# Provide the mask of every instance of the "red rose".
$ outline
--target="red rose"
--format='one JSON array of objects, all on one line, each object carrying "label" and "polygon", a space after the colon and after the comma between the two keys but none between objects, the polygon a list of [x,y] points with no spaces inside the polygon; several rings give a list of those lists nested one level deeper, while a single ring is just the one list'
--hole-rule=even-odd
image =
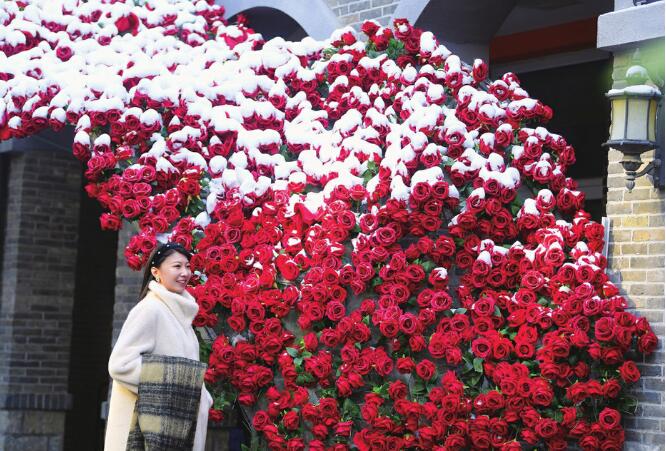
[{"label": "red rose", "polygon": [[103,230],[112,230],[116,231],[120,229],[122,225],[122,221],[120,217],[116,215],[108,213],[103,213],[100,217],[100,225]]},{"label": "red rose", "polygon": [[656,349],[658,342],[656,335],[652,332],[648,332],[640,337],[638,341],[638,347],[639,351],[647,355],[651,354]]},{"label": "red rose", "polygon": [[558,431],[558,425],[556,421],[548,418],[542,418],[536,423],[535,431],[543,438],[547,439],[552,437],[556,435]]},{"label": "red rose", "polygon": [[253,425],[255,429],[261,431],[267,425],[272,423],[272,422],[269,416],[265,411],[260,410],[255,413],[253,420]]},{"label": "red rose", "polygon": [[413,360],[409,357],[400,357],[402,358],[398,358],[396,364],[397,370],[401,373],[405,374],[410,373],[414,370],[416,365],[415,364]]},{"label": "red rose", "polygon": [[223,420],[224,419],[224,415],[223,411],[212,408],[210,409],[209,410],[209,421],[215,422],[219,422]]},{"label": "red rose", "polygon": [[130,219],[136,218],[141,212],[141,208],[138,202],[134,199],[128,199],[123,202],[122,207],[122,213],[125,218]]},{"label": "red rose", "polygon": [[183,193],[192,196],[196,196],[200,193],[201,186],[199,181],[191,178],[182,178],[178,183],[178,189]]},{"label": "red rose", "polygon": [[447,449],[456,450],[460,449],[464,449],[467,444],[466,439],[462,435],[456,434],[451,434],[446,437],[444,444]]},{"label": "red rose", "polygon": [[406,384],[399,380],[395,381],[389,385],[389,396],[394,400],[402,399],[406,398],[408,392],[408,388]]},{"label": "red rose", "polygon": [[619,372],[621,377],[625,382],[629,383],[633,383],[637,382],[640,378],[640,372],[634,362],[629,360],[625,362],[621,367],[620,365]]},{"label": "red rose", "polygon": [[336,387],[338,395],[344,398],[351,396],[352,392],[352,387],[348,380],[343,377],[341,377],[336,380]]},{"label": "red rose", "polygon": [[122,16],[116,20],[115,25],[120,33],[124,33],[124,32],[128,31],[132,34],[135,35],[138,29],[139,23],[137,16],[133,13],[130,13],[126,16]]},{"label": "red rose", "polygon": [[336,425],[335,430],[335,434],[340,437],[347,437],[351,434],[351,430],[353,422],[349,421],[345,421],[347,422],[340,422]]},{"label": "red rose", "polygon": [[336,322],[343,318],[346,312],[345,307],[341,302],[336,301],[332,301],[327,304],[326,309],[326,316],[332,321]]},{"label": "red rose", "polygon": [[620,384],[617,379],[608,379],[604,384],[602,388],[603,390],[603,396],[609,398],[613,399],[617,397],[620,393],[622,389]]},{"label": "red rose", "polygon": [[530,398],[533,403],[537,405],[544,406],[549,406],[554,396],[552,388],[546,380],[542,379],[537,379],[532,381],[530,392]]},{"label": "red rose", "polygon": [[281,274],[284,279],[289,280],[295,280],[301,272],[296,263],[284,254],[280,254],[275,261],[277,267]]},{"label": "red rose", "polygon": [[56,55],[60,60],[64,61],[68,61],[71,57],[73,55],[73,51],[72,50],[69,46],[65,45],[59,45],[56,49]]},{"label": "red rose", "polygon": [[599,423],[603,428],[607,430],[611,430],[619,427],[621,419],[620,413],[616,410],[611,408],[606,407],[599,413]]},{"label": "red rose", "polygon": [[491,343],[488,339],[483,337],[479,337],[472,342],[472,351],[476,357],[485,358],[489,356],[492,351]]},{"label": "red rose", "polygon": [[600,443],[598,438],[592,435],[586,435],[579,440],[579,444],[582,450],[587,451],[595,451],[600,449]]},{"label": "red rose", "polygon": [[423,202],[429,198],[431,194],[431,188],[429,184],[425,182],[419,182],[413,186],[411,191],[411,195],[412,199],[418,203]]},{"label": "red rose", "polygon": [[480,59],[475,59],[473,65],[473,77],[475,81],[479,82],[484,80],[488,75],[488,68],[487,64]]},{"label": "red rose", "polygon": [[371,21],[367,20],[365,21],[364,21],[361,27],[361,31],[365,34],[370,37],[372,36],[379,30],[380,26],[374,21]]},{"label": "red rose", "polygon": [[430,360],[424,359],[416,365],[416,374],[424,380],[427,381],[431,380],[434,376],[436,371],[436,367]]},{"label": "red rose", "polygon": [[303,439],[301,438],[293,438],[287,441],[287,451],[302,451],[305,449],[305,445]]}]

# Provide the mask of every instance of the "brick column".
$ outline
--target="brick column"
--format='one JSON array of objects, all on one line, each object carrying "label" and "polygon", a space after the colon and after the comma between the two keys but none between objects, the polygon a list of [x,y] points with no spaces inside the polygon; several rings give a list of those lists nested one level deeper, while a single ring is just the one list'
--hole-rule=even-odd
[{"label": "brick column", "polygon": [[401,0],[326,0],[334,14],[338,16],[341,26],[345,26],[350,25],[359,31],[362,24],[365,20],[375,19],[384,26],[388,26],[392,15],[397,7]]},{"label": "brick column", "polygon": [[128,243],[131,236],[137,232],[136,226],[130,223],[125,222],[122,229],[119,232],[116,265],[116,276],[115,299],[113,314],[113,322],[112,345],[115,344],[116,340],[124,322],[131,308],[135,306],[138,300],[141,284],[142,273],[129,268],[125,259],[124,250]]},{"label": "brick column", "polygon": [[68,153],[58,150],[41,151],[35,150],[13,154],[10,159],[5,234],[3,238],[1,307],[0,311],[0,448],[6,451],[19,450],[62,450],[65,413],[72,401],[67,389],[78,231],[79,207],[81,192],[81,165]]},{"label": "brick column", "polygon": [[[636,180],[636,185],[632,192],[628,192],[625,187],[624,171],[619,162],[622,157],[621,152],[613,149],[609,152],[607,207],[607,215],[611,221],[609,244],[609,276],[620,288],[635,313],[648,319],[659,338],[659,347],[653,356],[638,364],[643,377],[631,394],[638,399],[638,407],[635,416],[626,418],[625,423],[627,443],[626,448],[634,450],[647,450],[664,449],[664,297],[664,191],[654,188],[650,180],[643,176]],[[632,51],[614,54],[613,88],[624,88],[623,79],[627,68],[631,63]],[[653,159],[654,151],[641,155],[646,164]],[[661,145],[663,145],[663,127],[661,133]]]}]

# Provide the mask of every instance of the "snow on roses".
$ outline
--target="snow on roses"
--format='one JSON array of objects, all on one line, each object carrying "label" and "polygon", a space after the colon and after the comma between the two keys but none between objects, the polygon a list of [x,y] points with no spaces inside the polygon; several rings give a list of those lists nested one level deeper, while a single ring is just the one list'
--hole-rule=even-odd
[{"label": "snow on roses", "polygon": [[117,230],[125,219],[141,227],[124,252],[131,268],[140,269],[158,240],[176,240],[195,252],[191,263],[196,273],[191,289],[201,307],[194,325],[214,327],[220,334],[209,350],[207,382],[216,395],[214,417],[236,400],[252,412],[252,423],[270,449],[517,449],[529,445],[564,450],[573,441],[583,449],[621,449],[625,438],[620,415],[632,406],[625,389],[641,377],[634,361],[654,350],[658,342],[647,321],[626,311],[626,301],[606,276],[602,245],[603,230],[583,209],[583,194],[565,173],[575,154],[564,138],[543,128],[553,112],[525,91],[513,73],[492,82],[482,60],[468,66],[427,33],[399,19],[389,29],[371,21],[362,26],[363,40],[350,28],[337,31],[328,41],[287,42],[279,38],[266,42],[244,24],[227,24],[221,7],[210,2],[147,0],[140,7],[132,2],[3,2],[0,6],[0,138],[29,137],[44,128],[75,127],[73,154],[86,165],[87,192],[103,205],[102,227]]}]

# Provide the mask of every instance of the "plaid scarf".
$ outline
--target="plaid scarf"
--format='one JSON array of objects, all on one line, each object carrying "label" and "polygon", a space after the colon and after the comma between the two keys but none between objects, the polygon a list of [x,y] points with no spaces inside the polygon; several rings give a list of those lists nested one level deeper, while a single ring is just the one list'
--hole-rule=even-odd
[{"label": "plaid scarf", "polygon": [[179,451],[192,449],[206,364],[187,358],[147,354],[142,356],[142,365],[138,390],[138,397],[130,426],[130,430],[126,451]]}]

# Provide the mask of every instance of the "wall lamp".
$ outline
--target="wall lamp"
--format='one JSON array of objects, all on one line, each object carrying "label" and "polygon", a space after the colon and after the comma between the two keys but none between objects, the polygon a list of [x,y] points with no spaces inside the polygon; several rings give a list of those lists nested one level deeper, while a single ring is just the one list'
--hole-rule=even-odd
[{"label": "wall lamp", "polygon": [[[661,92],[655,87],[645,84],[648,78],[647,69],[635,63],[627,70],[626,77],[629,86],[622,89],[612,89],[605,95],[610,99],[611,107],[611,123],[609,140],[603,145],[621,151],[623,156],[620,162],[625,171],[626,187],[630,191],[635,187],[635,179],[647,174],[651,176],[655,187],[664,187],[664,147],[658,145],[656,135],[658,103],[661,98]],[[641,154],[655,148],[655,157],[643,170],[637,171],[643,163],[641,159]],[[638,50],[634,56],[634,63],[638,58]]]}]

